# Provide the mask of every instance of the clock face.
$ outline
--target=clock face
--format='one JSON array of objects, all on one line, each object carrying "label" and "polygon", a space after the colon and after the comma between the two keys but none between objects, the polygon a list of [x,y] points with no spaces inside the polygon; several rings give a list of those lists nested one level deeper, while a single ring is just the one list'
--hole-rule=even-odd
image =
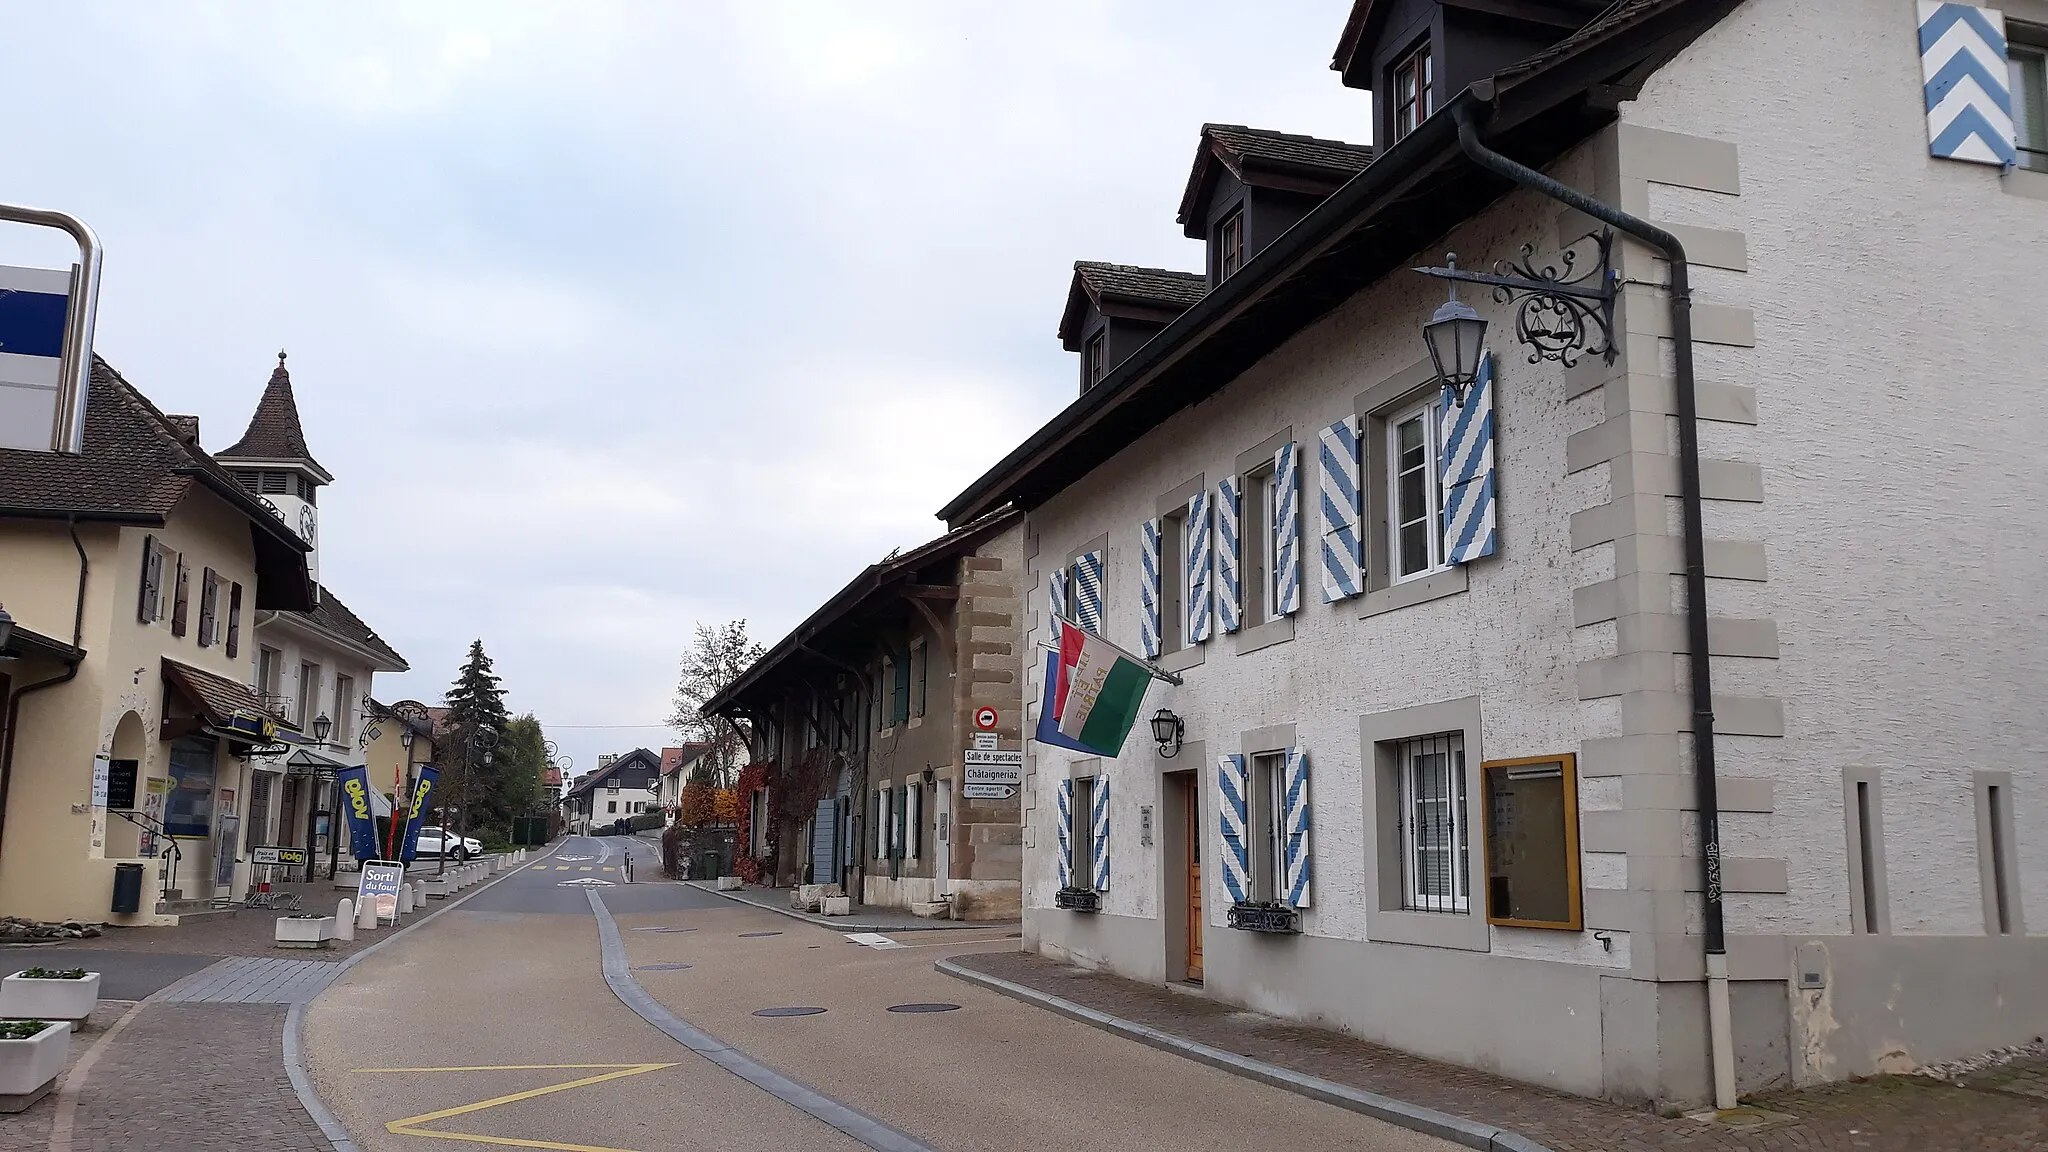
[{"label": "clock face", "polygon": [[314,509],[310,505],[301,509],[299,516],[299,533],[308,544],[317,544],[316,531],[317,527]]}]

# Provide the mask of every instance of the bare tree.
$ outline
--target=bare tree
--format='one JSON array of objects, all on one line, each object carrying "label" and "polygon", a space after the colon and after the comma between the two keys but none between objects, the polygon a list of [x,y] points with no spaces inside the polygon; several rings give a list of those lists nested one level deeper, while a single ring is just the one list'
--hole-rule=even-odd
[{"label": "bare tree", "polygon": [[744,762],[748,752],[744,726],[704,713],[701,709],[763,656],[765,648],[749,639],[744,618],[716,626],[697,623],[694,644],[681,660],[681,673],[669,723],[685,741],[712,745],[710,757],[715,763],[718,787],[732,787],[736,768]]}]

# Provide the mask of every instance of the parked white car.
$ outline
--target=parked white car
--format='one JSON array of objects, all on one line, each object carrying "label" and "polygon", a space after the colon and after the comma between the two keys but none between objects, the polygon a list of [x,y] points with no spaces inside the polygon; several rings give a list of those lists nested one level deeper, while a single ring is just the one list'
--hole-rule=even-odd
[{"label": "parked white car", "polygon": [[458,863],[482,855],[482,844],[474,838],[453,836],[436,826],[422,826],[416,845],[416,857],[441,857],[445,852]]}]

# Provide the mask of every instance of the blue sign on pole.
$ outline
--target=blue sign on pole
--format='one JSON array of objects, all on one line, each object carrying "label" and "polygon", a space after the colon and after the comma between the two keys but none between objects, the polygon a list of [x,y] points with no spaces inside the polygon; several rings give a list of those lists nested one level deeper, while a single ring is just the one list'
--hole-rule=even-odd
[{"label": "blue sign on pole", "polygon": [[71,275],[65,271],[0,266],[0,412],[8,417],[0,423],[0,447],[47,451],[62,402],[64,341],[70,305]]},{"label": "blue sign on pole", "polygon": [[348,829],[350,855],[359,861],[370,860],[378,855],[377,835],[371,805],[366,766],[359,765],[336,772],[336,782],[340,811]]},{"label": "blue sign on pole", "polygon": [[406,864],[412,863],[416,856],[417,841],[427,812],[430,806],[429,802],[438,778],[438,769],[428,765],[421,765],[414,789],[400,852],[399,859]]}]

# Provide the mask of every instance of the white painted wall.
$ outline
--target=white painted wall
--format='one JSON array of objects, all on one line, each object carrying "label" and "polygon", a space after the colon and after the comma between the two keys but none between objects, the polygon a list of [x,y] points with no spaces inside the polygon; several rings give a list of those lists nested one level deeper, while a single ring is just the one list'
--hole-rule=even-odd
[{"label": "white painted wall", "polygon": [[[1847,765],[1881,766],[1893,932],[1983,935],[1971,771],[2012,770],[2027,926],[2048,932],[2048,633],[2042,598],[2048,590],[2048,465],[2044,465],[2043,339],[2048,277],[2048,176],[1928,158],[1913,4],[1905,0],[1838,4],[1750,0],[1653,78],[1622,114],[1626,122],[1736,142],[1743,176],[1740,197],[1652,187],[1658,218],[1745,231],[1750,270],[1702,275],[1704,296],[1756,308],[1757,347],[1702,356],[1701,377],[1757,386],[1761,422],[1706,450],[1764,463],[1765,503],[1708,517],[1707,535],[1760,537],[1769,549],[1769,585],[1713,589],[1715,613],[1776,616],[1783,653],[1776,670],[1717,660],[1717,691],[1750,682],[1785,700],[1787,739],[1723,760],[1723,772],[1776,779],[1776,812],[1728,819],[1729,855],[1787,855],[1791,893],[1730,898],[1731,931],[1837,933],[1850,929],[1841,771]],[[2048,24],[2044,0],[2003,0],[2006,17]]]}]

